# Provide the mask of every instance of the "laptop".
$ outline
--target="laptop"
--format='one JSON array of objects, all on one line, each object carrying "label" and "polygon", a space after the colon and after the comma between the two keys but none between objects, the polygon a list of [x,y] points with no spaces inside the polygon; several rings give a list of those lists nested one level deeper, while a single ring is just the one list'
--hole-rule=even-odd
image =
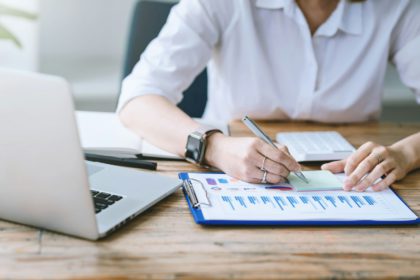
[{"label": "laptop", "polygon": [[172,193],[180,187],[181,183],[178,179],[162,176],[155,173],[85,161],[79,139],[70,87],[64,79],[53,76],[0,69],[0,219],[21,223],[87,239],[96,240],[107,235]]}]

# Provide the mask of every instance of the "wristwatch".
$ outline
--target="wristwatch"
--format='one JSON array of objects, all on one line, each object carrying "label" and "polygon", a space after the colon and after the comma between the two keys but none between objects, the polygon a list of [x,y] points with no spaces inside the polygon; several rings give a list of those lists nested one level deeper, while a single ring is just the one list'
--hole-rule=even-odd
[{"label": "wristwatch", "polygon": [[198,164],[203,167],[204,158],[207,146],[207,138],[214,133],[219,132],[223,132],[217,128],[206,126],[201,126],[195,131],[189,135],[187,141],[186,145],[185,156],[186,160],[192,163]]}]

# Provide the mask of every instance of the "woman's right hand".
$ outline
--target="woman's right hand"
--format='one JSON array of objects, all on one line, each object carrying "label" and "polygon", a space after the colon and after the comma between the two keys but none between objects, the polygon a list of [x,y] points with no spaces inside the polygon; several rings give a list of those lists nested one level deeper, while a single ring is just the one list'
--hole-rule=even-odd
[{"label": "woman's right hand", "polygon": [[288,152],[287,147],[278,145],[278,150],[257,137],[229,137],[220,133],[216,133],[211,135],[208,139],[207,147],[205,155],[205,160],[206,164],[219,168],[227,174],[243,181],[254,183],[262,183],[265,169],[267,172],[266,177],[266,181],[273,184],[277,183],[284,182],[291,171],[296,171],[300,170],[300,166]]}]

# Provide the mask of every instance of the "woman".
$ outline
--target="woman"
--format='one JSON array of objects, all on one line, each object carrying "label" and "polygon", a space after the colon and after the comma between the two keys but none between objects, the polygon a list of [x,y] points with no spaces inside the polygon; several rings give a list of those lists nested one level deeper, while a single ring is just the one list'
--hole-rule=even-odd
[{"label": "woman", "polygon": [[[255,138],[233,138],[202,127],[175,106],[195,76],[207,66],[209,78],[208,103],[204,114],[205,118],[226,121],[240,118],[246,114],[258,119],[287,119],[329,122],[356,122],[378,119],[385,71],[389,60],[396,65],[402,80],[420,98],[420,1],[388,1],[288,0],[183,0],[171,12],[166,24],[157,38],[149,45],[131,74],[124,81],[118,110],[123,123],[139,135],[160,147],[183,156],[187,145],[187,158],[197,163],[214,166],[233,176],[249,182],[281,182],[292,171],[298,170],[299,166],[283,146],[278,150]],[[367,186],[383,175],[386,179],[372,188],[379,190],[401,178],[408,172],[420,166],[420,135],[416,134],[388,147],[372,143],[365,144],[347,160],[327,164],[322,167],[337,172],[345,171],[349,177],[345,184],[345,189],[365,190]],[[367,172],[372,172],[366,178],[362,179]],[[194,143],[198,139],[201,144]]]}]

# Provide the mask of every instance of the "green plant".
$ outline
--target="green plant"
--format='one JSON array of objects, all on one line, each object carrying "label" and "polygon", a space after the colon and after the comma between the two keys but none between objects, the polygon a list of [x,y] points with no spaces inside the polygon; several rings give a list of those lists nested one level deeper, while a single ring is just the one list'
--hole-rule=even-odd
[{"label": "green plant", "polygon": [[[8,16],[21,18],[29,20],[35,20],[37,17],[37,15],[18,9],[14,8],[1,4],[0,5],[0,18],[4,16]],[[18,38],[10,31],[0,23],[0,39],[3,39],[10,40],[15,43],[17,47],[22,48],[22,45]]]}]

